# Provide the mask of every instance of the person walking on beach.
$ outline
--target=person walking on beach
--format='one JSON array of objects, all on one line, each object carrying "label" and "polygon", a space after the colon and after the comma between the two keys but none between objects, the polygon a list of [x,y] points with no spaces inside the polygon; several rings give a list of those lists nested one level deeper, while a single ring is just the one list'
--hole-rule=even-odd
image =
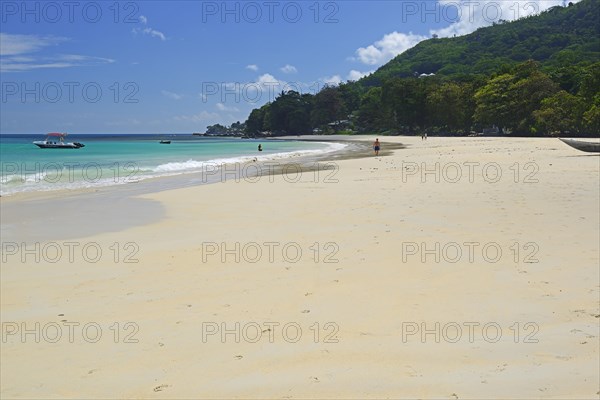
[{"label": "person walking on beach", "polygon": [[376,156],[380,155],[379,154],[380,148],[380,143],[378,139],[378,137],[374,143],[373,142],[373,147],[375,155]]}]

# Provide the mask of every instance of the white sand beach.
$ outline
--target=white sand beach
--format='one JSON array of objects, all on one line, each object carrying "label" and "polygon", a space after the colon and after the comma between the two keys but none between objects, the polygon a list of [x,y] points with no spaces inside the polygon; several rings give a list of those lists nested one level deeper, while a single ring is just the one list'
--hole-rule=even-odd
[{"label": "white sand beach", "polygon": [[[600,157],[579,152],[555,139],[511,138],[460,138],[380,137],[383,146],[396,141],[408,146],[385,156],[336,161],[327,165],[334,170],[272,176],[143,194],[135,204],[150,206],[157,218],[124,223],[136,207],[114,200],[121,221],[114,228],[50,242],[28,243],[29,252],[10,244],[11,237],[3,237],[1,276],[2,355],[1,398],[208,398],[212,399],[331,398],[566,399],[599,398],[600,384]],[[59,231],[92,223],[97,217],[73,209],[68,218],[54,221]],[[0,205],[25,206],[31,197],[0,198]],[[52,230],[53,226],[38,226],[32,217],[21,229]]]}]

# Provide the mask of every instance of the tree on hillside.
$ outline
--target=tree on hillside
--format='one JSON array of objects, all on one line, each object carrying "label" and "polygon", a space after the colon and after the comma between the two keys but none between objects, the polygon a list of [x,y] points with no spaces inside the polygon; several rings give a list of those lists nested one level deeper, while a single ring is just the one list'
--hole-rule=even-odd
[{"label": "tree on hillside", "polygon": [[312,109],[313,96],[309,94],[302,95],[295,91],[289,91],[287,92],[282,92],[269,108],[270,114],[270,127],[273,132],[284,134],[311,134],[310,116]]},{"label": "tree on hillside", "polygon": [[252,110],[246,122],[246,133],[250,135],[254,135],[258,134],[263,131],[266,130],[264,126],[265,115],[271,103],[268,103],[261,107],[262,108]]},{"label": "tree on hillside", "polygon": [[515,68],[512,74],[502,74],[490,80],[487,85],[479,89],[475,95],[476,107],[474,118],[476,122],[486,125],[495,125],[506,128],[519,133],[531,133],[535,122],[533,112],[540,108],[542,100],[551,96],[559,90],[558,85],[551,80],[549,76],[539,71],[537,62],[526,62]]},{"label": "tree on hillside", "polygon": [[595,96],[594,104],[585,112],[583,116],[584,126],[586,133],[598,135],[600,132],[600,93]]},{"label": "tree on hillside", "polygon": [[228,129],[227,127],[220,124],[214,124],[216,125],[208,126],[206,129],[206,134],[209,135],[223,135],[228,133]]},{"label": "tree on hillside", "polygon": [[382,87],[374,87],[367,92],[361,99],[361,104],[358,111],[358,120],[361,127],[368,131],[374,132],[381,131],[383,126],[385,125],[385,115],[382,103]]},{"label": "tree on hillside", "polygon": [[361,94],[365,91],[361,85],[353,82],[339,84],[337,88],[341,97],[343,103],[347,113],[354,111],[359,109],[360,105],[361,98]]},{"label": "tree on hillside", "polygon": [[600,62],[598,62],[588,66],[582,70],[579,76],[579,87],[578,94],[587,101],[591,103],[594,101],[594,97],[600,93]]},{"label": "tree on hillside", "polygon": [[347,114],[341,95],[337,87],[327,86],[314,96],[314,106],[312,110],[311,116],[312,126],[321,126],[331,122],[338,121],[345,118]]},{"label": "tree on hillside", "polygon": [[529,76],[514,83],[511,87],[508,94],[510,103],[509,109],[512,116],[510,119],[511,123],[508,127],[516,132],[529,133],[535,122],[533,115],[534,111],[540,108],[542,101],[556,93],[559,89],[557,84],[552,81],[547,75],[536,71]]},{"label": "tree on hillside", "polygon": [[541,108],[533,113],[536,123],[537,128],[543,132],[551,134],[578,133],[581,131],[583,124],[583,116],[585,109],[585,104],[584,100],[565,91],[561,91],[541,101]]},{"label": "tree on hillside", "polygon": [[507,96],[510,86],[514,80],[514,76],[509,74],[502,74],[490,80],[488,84],[479,89],[475,94],[476,108],[474,115],[475,122],[485,125],[493,125],[508,126],[510,118],[510,113]]},{"label": "tree on hillside", "polygon": [[423,84],[424,80],[416,78],[410,78],[404,79],[398,78],[394,78],[385,82],[382,93],[382,99],[384,107],[388,116],[388,124],[393,128],[402,131],[412,131],[417,127],[423,128],[426,124],[427,111],[426,110],[426,95]]},{"label": "tree on hillside", "polygon": [[453,82],[447,82],[433,88],[427,95],[427,110],[430,120],[431,125],[447,131],[466,131],[470,128],[474,107],[470,85],[460,84]]}]

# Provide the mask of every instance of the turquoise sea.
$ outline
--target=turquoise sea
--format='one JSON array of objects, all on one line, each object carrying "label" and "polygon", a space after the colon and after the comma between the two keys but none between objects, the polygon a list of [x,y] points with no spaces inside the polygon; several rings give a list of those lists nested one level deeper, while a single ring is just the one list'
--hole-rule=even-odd
[{"label": "turquoise sea", "polygon": [[[45,191],[125,184],[150,178],[208,171],[231,164],[237,166],[255,159],[259,161],[284,160],[291,157],[324,153],[340,149],[344,145],[328,143],[285,140],[262,140],[234,138],[200,137],[187,134],[175,135],[102,135],[68,135],[64,141],[84,143],[85,147],[78,149],[40,149],[31,142],[45,139],[42,135],[10,135],[2,134],[0,138],[0,195],[4,196],[22,192]],[[170,140],[172,144],[160,144],[160,140]],[[262,152],[256,151],[259,144],[264,148]]]}]

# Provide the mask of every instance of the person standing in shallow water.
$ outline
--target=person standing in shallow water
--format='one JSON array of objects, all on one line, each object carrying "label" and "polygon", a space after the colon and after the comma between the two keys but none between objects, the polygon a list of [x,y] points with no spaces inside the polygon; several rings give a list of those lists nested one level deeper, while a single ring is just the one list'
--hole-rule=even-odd
[{"label": "person standing in shallow water", "polygon": [[381,149],[380,143],[378,138],[377,138],[373,145],[373,149],[374,149],[375,156],[377,156],[379,155],[380,147]]},{"label": "person standing in shallow water", "polygon": [[258,151],[261,152],[263,151],[262,144],[259,144],[258,147]]}]

